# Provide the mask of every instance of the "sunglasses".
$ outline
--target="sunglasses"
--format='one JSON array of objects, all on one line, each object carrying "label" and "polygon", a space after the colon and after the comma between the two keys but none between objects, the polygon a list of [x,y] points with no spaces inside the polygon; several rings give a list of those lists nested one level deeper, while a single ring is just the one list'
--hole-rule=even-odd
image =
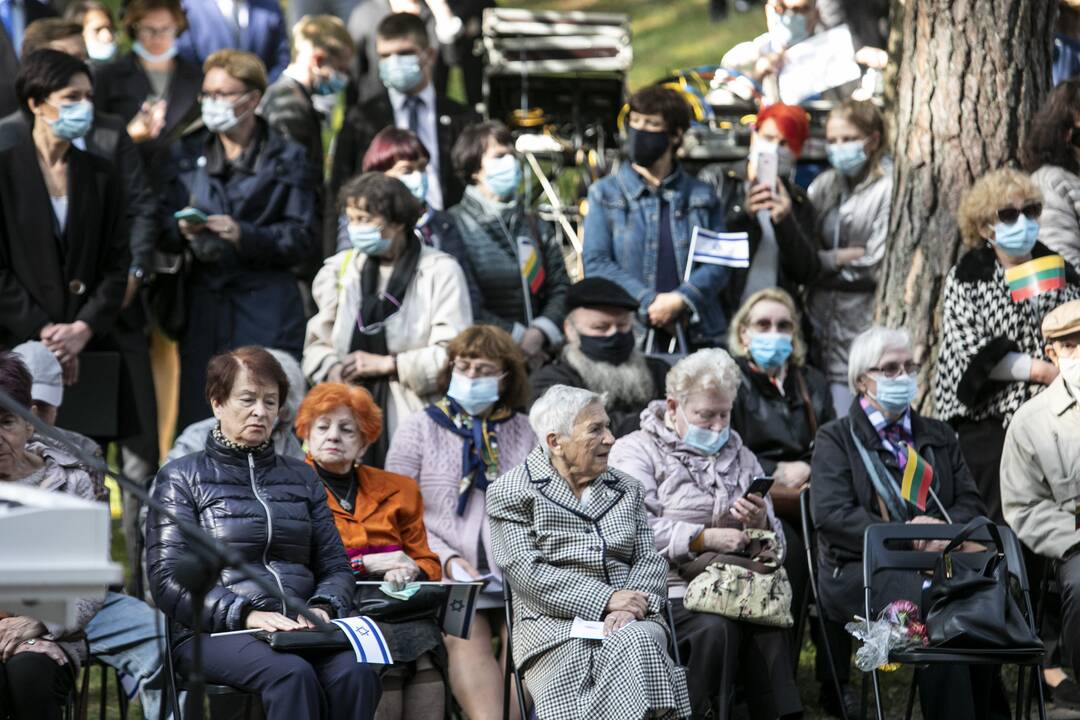
[{"label": "sunglasses", "polygon": [[997,217],[1000,222],[1007,225],[1011,225],[1017,222],[1021,214],[1031,220],[1036,220],[1040,217],[1042,210],[1042,204],[1038,202],[1032,202],[1024,205],[1019,209],[1012,207],[1005,207],[997,210]]}]

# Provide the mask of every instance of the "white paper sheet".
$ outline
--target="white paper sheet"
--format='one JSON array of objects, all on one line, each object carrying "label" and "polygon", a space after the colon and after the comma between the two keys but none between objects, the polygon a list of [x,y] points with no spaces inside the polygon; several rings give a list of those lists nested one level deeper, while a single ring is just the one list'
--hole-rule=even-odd
[{"label": "white paper sheet", "polygon": [[796,44],[784,51],[783,64],[778,76],[780,99],[787,104],[796,104],[830,89],[858,80],[863,72],[854,59],[855,50],[850,32],[846,25],[840,25]]},{"label": "white paper sheet", "polygon": [[[571,629],[570,638],[601,640],[605,639],[604,630],[604,623],[601,621],[586,621],[579,617],[575,617]],[[623,627],[627,627],[635,621],[632,621]]]}]

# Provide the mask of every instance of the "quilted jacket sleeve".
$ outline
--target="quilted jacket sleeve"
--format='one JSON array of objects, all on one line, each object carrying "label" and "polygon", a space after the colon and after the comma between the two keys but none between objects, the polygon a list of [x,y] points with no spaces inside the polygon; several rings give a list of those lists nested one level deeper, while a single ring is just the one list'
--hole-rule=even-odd
[{"label": "quilted jacket sleeve", "polygon": [[[191,593],[182,586],[177,578],[177,567],[186,556],[192,555],[193,549],[177,522],[161,514],[151,511],[147,524],[147,546],[146,555],[151,594],[155,604],[165,615],[190,628],[194,625],[195,610]],[[159,472],[155,481],[154,497],[181,522],[188,525],[198,525],[198,513],[197,502],[191,488],[191,478],[202,455],[198,454],[168,465]],[[242,629],[251,602],[219,584],[215,584],[207,594],[204,604],[204,631],[219,632]]]},{"label": "quilted jacket sleeve", "polygon": [[310,568],[315,578],[316,586],[312,597],[307,600],[309,605],[329,605],[333,607],[337,617],[346,617],[351,614],[354,579],[341,538],[326,502],[326,491],[311,478],[308,483],[312,534]]},{"label": "quilted jacket sleeve", "polygon": [[[529,606],[550,617],[569,619],[580,617],[585,620],[598,621],[602,619],[609,600],[616,590],[597,580],[548,563],[537,547],[537,532],[533,523],[533,496],[521,470],[517,469],[490,486],[487,495],[487,507],[490,520],[494,559],[514,588],[515,594],[521,596]],[[652,545],[651,532],[648,539]]]}]

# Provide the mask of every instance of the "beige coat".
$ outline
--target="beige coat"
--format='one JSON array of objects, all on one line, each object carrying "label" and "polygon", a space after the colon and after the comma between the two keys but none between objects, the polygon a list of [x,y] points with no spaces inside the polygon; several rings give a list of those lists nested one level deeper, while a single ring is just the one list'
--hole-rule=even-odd
[{"label": "beige coat", "polygon": [[[448,358],[444,348],[448,341],[473,323],[465,276],[459,265],[450,255],[426,246],[421,251],[415,276],[409,284],[400,310],[386,321],[386,341],[389,352],[396,355],[397,378],[390,383],[391,402],[385,410],[384,430],[391,438],[399,422],[437,397],[436,377]],[[379,287],[371,290],[361,288],[361,269],[366,259],[363,253],[343,251],[327,259],[313,282],[313,297],[319,309],[307,324],[302,366],[305,376],[313,383],[325,382],[328,370],[348,354],[363,293],[383,290],[389,282],[392,266],[380,268]]]},{"label": "beige coat", "polygon": [[1080,406],[1060,375],[1050,386],[1021,406],[1014,416],[1007,430],[1000,470],[1001,494],[1004,518],[1023,542],[1040,555],[1060,560],[1071,547],[1080,543],[1074,512],[1080,500]]}]

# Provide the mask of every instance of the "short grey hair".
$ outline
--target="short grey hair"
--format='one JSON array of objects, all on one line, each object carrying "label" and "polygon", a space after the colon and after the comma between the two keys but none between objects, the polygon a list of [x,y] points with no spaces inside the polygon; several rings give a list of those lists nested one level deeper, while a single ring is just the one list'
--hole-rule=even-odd
[{"label": "short grey hair", "polygon": [[551,454],[546,441],[547,435],[553,433],[561,437],[570,435],[576,418],[584,409],[594,404],[603,404],[603,396],[581,388],[558,384],[552,386],[535,401],[529,413],[529,422],[545,453]]},{"label": "short grey hair", "polygon": [[886,352],[893,350],[912,350],[911,337],[907,330],[890,328],[882,326],[872,326],[856,337],[850,348],[848,366],[848,382],[850,391],[856,396],[859,392],[856,385],[858,379],[875,367]]},{"label": "short grey hair", "polygon": [[666,375],[666,395],[683,405],[692,393],[713,390],[733,401],[736,397],[741,377],[741,369],[725,349],[701,349],[678,361]]}]

